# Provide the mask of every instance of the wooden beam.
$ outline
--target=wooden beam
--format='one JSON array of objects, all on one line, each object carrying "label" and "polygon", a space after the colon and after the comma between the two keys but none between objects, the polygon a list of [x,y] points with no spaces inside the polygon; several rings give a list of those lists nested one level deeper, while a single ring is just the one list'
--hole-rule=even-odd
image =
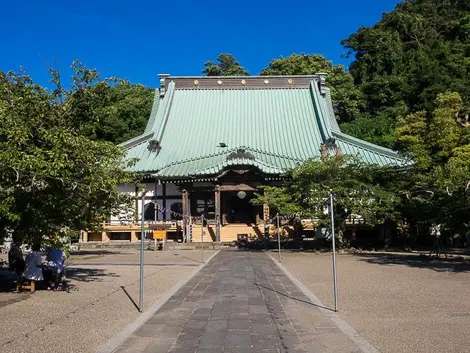
[{"label": "wooden beam", "polygon": [[231,185],[223,185],[219,187],[219,190],[222,191],[256,191],[256,188],[246,184],[240,183],[241,184]]}]

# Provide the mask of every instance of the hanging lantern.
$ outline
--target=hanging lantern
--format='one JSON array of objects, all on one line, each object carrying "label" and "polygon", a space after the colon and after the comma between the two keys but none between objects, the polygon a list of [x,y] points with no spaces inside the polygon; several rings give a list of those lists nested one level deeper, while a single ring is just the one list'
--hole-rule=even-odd
[{"label": "hanging lantern", "polygon": [[246,192],[244,191],[239,191],[237,194],[238,198],[243,199],[246,197]]}]

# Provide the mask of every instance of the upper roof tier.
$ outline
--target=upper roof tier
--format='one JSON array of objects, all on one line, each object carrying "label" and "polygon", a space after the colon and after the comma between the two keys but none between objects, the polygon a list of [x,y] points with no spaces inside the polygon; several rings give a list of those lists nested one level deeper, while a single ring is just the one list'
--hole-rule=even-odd
[{"label": "upper roof tier", "polygon": [[172,77],[168,75],[160,75],[160,89],[156,90],[154,104],[145,132],[141,135],[122,144],[127,150],[127,157],[139,159],[132,170],[154,175],[162,179],[204,178],[218,174],[230,165],[247,165],[256,167],[269,176],[281,174],[309,159],[321,156],[321,146],[327,142],[340,148],[342,153],[356,155],[364,161],[372,164],[404,166],[409,162],[393,151],[349,136],[341,132],[335,118],[329,89],[325,84],[325,74],[303,76],[191,77]]}]

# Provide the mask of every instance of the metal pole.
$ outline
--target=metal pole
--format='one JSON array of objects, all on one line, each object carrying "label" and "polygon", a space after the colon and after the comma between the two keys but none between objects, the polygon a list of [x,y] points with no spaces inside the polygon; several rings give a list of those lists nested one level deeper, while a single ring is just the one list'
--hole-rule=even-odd
[{"label": "metal pole", "polygon": [[279,258],[279,262],[281,262],[282,261],[281,252],[280,232],[280,221],[279,214],[277,214],[277,230],[278,246]]},{"label": "metal pole", "polygon": [[330,207],[331,223],[332,245],[333,266],[334,288],[334,311],[337,312],[338,310],[338,303],[337,282],[337,274],[336,259],[335,238],[334,214],[333,207],[333,192],[330,191]]},{"label": "metal pole", "polygon": [[216,239],[219,246],[220,244],[220,217],[217,213],[216,218]]},{"label": "metal pole", "polygon": [[264,225],[264,249],[267,250],[267,242],[268,226],[266,222]]},{"label": "metal pole", "polygon": [[201,235],[201,262],[204,262],[204,257],[203,253],[204,245],[204,229],[205,231],[204,224],[204,215],[202,215],[201,220],[202,220]]},{"label": "metal pole", "polygon": [[144,267],[144,211],[145,193],[145,189],[142,189],[141,213],[141,230],[140,263],[140,273],[139,294],[139,312],[143,312],[143,289]]}]

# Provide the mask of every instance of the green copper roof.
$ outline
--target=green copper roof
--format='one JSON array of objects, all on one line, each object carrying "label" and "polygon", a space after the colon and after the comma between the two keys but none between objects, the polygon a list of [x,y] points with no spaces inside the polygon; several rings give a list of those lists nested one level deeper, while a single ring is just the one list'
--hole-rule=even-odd
[{"label": "green copper roof", "polygon": [[406,165],[407,161],[392,151],[351,137],[341,132],[335,119],[329,91],[322,76],[269,77],[168,77],[156,93],[154,106],[144,134],[122,144],[127,150],[127,157],[139,159],[132,171],[143,172],[168,179],[217,175],[229,166],[242,165],[254,166],[266,174],[280,174],[311,158],[320,157],[321,145],[329,139],[334,139],[343,154],[355,154],[368,163],[383,165]]}]

